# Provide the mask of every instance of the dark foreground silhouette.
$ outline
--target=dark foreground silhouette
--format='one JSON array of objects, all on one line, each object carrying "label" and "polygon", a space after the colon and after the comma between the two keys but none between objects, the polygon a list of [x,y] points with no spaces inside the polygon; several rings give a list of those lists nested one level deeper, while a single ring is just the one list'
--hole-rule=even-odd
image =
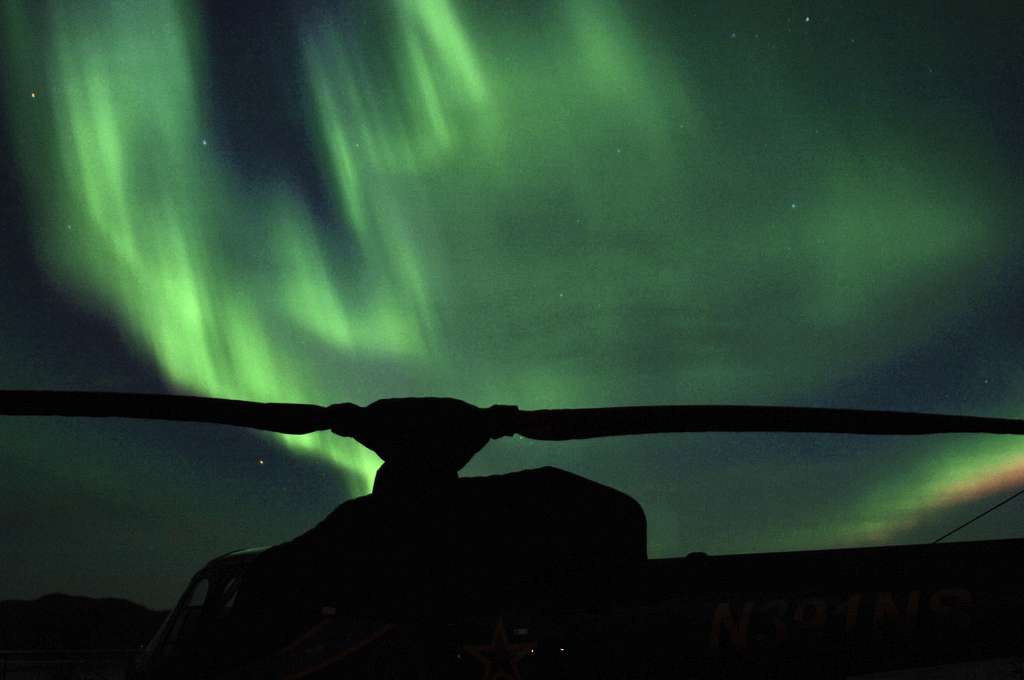
[{"label": "dark foreground silhouette", "polygon": [[327,429],[365,444],[384,460],[371,495],[344,502],[317,526],[286,544],[224,555],[202,568],[141,656],[137,675],[146,678],[516,678],[843,678],[886,671],[888,677],[1003,677],[1021,666],[1020,642],[1024,637],[1024,540],[748,555],[646,559],[644,513],[632,498],[612,489],[551,467],[483,478],[459,478],[458,471],[491,439],[514,434],[544,440],[685,431],[798,431],[873,434],[927,434],[951,431],[1024,433],[1022,421],[924,414],[752,406],[681,406],[525,411],[507,405],[482,409],[452,399],[399,399],[324,407],[171,397],[0,392],[0,413],[151,417],[218,422],[296,433]]}]

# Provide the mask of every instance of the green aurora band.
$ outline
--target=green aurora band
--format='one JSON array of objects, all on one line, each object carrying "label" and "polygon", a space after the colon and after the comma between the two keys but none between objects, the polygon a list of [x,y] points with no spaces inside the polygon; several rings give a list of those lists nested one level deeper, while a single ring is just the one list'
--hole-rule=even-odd
[{"label": "green aurora band", "polygon": [[[903,129],[842,117],[785,85],[789,66],[766,50],[722,67],[745,77],[717,90],[706,66],[676,53],[706,39],[631,13],[631,5],[577,0],[542,5],[530,16],[510,16],[442,0],[375,3],[358,35],[321,18],[298,26],[312,133],[337,224],[321,224],[287,175],[255,185],[215,150],[198,8],[188,3],[52,3],[43,19],[10,2],[4,18],[12,83],[26,93],[12,109],[22,167],[36,188],[38,253],[59,287],[110,316],[178,390],[226,397],[278,401],[364,401],[396,394],[448,394],[479,403],[516,403],[526,408],[645,403],[798,403],[892,360],[952,323],[969,302],[929,303],[936,290],[972,286],[984,261],[998,251],[975,167],[934,162],[942,154]],[[948,500],[955,482],[986,479],[1020,459],[1013,442],[953,446],[897,443],[906,453],[862,490],[839,499],[829,529],[811,517],[792,530],[790,545],[882,540]],[[378,461],[369,451],[329,436],[283,437],[297,451],[325,456],[345,470],[353,494],[367,490]],[[672,551],[699,520],[661,521],[651,507],[653,552]],[[950,145],[985,144],[967,120],[951,119],[962,140]],[[677,501],[641,497],[645,504],[677,509]]]}]

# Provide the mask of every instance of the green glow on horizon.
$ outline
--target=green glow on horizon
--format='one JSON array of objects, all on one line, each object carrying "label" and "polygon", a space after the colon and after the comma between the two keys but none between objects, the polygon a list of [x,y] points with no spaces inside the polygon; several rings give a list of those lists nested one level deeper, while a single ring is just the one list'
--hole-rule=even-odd
[{"label": "green glow on horizon", "polygon": [[[897,358],[949,324],[964,308],[935,302],[935,292],[972,283],[993,247],[984,200],[952,192],[971,170],[922,161],[920,144],[902,130],[862,130],[867,123],[813,119],[817,106],[786,90],[758,91],[759,84],[784,81],[784,67],[759,56],[750,81],[725,88],[669,53],[678,37],[661,35],[655,23],[633,15],[633,5],[569,0],[531,15],[491,17],[479,7],[442,0],[396,0],[385,9],[366,9],[388,40],[322,23],[301,27],[303,74],[324,182],[331,188],[338,225],[331,235],[286,176],[268,186],[245,186],[231,159],[218,156],[203,87],[202,33],[191,4],[57,5],[40,46],[54,124],[24,143],[46,145],[59,160],[52,185],[40,190],[39,251],[62,287],[108,312],[179,389],[234,398],[319,402],[380,397],[405,389],[531,407],[694,402],[800,402]],[[979,446],[954,474],[915,456],[862,498],[847,499],[847,536],[868,535],[942,496],[950,479],[991,472],[989,450]],[[377,460],[358,447],[328,436],[283,439],[290,447],[326,456],[352,473],[352,488],[366,490]],[[897,493],[923,483],[939,484],[921,497]],[[833,532],[814,527],[815,540],[831,540]]]},{"label": "green glow on horizon", "polygon": [[[902,464],[893,465],[888,476],[876,482],[843,519],[836,519],[844,541],[891,542],[902,533],[913,529],[943,510],[1018,489],[1024,484],[1024,450],[1016,437],[961,437],[957,443],[934,441],[928,446],[916,445],[925,452]],[[964,513],[962,519],[967,520],[971,515]]]}]

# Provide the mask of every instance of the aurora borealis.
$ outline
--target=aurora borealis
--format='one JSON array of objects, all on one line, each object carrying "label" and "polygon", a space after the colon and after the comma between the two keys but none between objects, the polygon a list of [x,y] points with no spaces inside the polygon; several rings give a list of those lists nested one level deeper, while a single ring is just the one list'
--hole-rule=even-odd
[{"label": "aurora borealis", "polygon": [[[759,2],[756,10],[717,3],[632,3],[574,0],[518,7],[439,0],[396,0],[384,3],[257,3],[243,13],[229,3],[5,3],[0,18],[2,93],[4,323],[1,387],[164,391],[270,401],[366,403],[385,396],[440,395],[533,408],[670,403],[796,404],[1018,416],[1024,380],[1021,347],[1024,72],[1024,9],[923,3]],[[328,436],[270,438],[203,425],[4,421],[0,517],[13,547],[0,599],[61,590],[168,606],[191,572],[218,552],[284,540],[308,528],[344,498],[367,491],[377,459],[352,443]],[[514,439],[491,444],[465,472],[478,475],[552,463],[631,493],[645,506],[653,556],[930,541],[1023,483],[1024,441],[976,436],[905,438],[687,434],[551,445]],[[1011,505],[957,537],[1019,536],[1024,509]]]}]

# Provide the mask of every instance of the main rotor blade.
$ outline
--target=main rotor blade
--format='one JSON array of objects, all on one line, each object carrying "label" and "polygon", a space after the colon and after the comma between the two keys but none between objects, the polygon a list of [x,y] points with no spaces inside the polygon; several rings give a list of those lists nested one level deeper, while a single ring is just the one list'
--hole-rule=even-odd
[{"label": "main rotor blade", "polygon": [[63,391],[0,390],[0,415],[118,417],[214,423],[246,427],[288,434],[305,434],[330,428],[327,408],[318,405],[266,403],[202,397],[146,394]]},{"label": "main rotor blade", "polygon": [[784,432],[896,435],[916,435],[946,433],[1024,434],[1024,420],[920,413],[776,406],[689,405],[685,406],[653,406],[523,411],[518,411],[515,432],[525,437],[541,440],[564,440],[641,434],[693,432]]},{"label": "main rotor blade", "polygon": [[[705,432],[785,432],[914,435],[948,433],[1024,434],[1024,420],[920,413],[774,406],[685,405],[677,406],[649,406],[521,411],[515,407],[495,407],[477,410],[487,421],[492,439],[514,433],[537,440],[562,440],[658,433]],[[227,424],[289,434],[304,434],[333,428],[340,433],[357,437],[358,417],[365,408],[341,403],[329,407],[305,404],[265,403],[204,397],[124,393],[11,390],[0,390],[0,415],[119,417]],[[450,423],[455,434],[465,423]]]}]

